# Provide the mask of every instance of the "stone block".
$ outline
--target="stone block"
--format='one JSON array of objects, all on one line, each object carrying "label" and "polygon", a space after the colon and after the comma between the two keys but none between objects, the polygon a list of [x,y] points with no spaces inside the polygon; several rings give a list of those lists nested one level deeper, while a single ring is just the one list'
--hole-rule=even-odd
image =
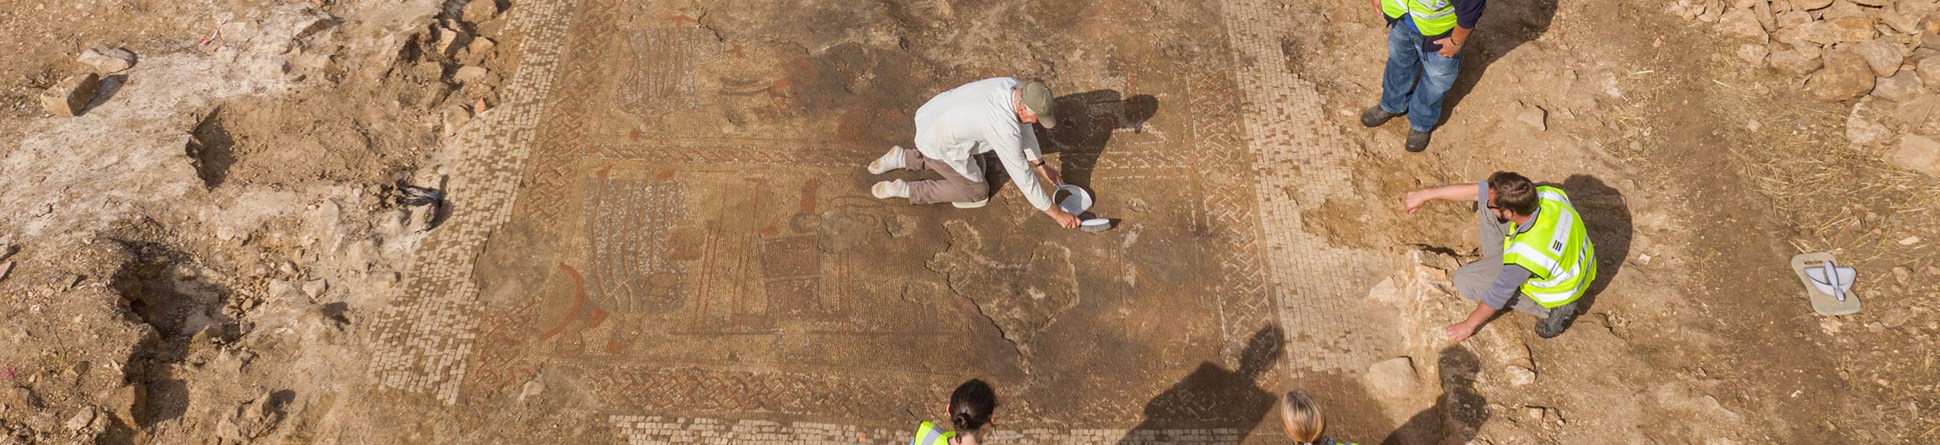
[{"label": "stone block", "polygon": [[59,116],[71,117],[80,115],[91,101],[95,99],[100,81],[99,75],[92,73],[88,73],[67,77],[52,87],[42,92],[39,97],[42,105],[49,113]]},{"label": "stone block", "polygon": [[132,68],[136,61],[136,54],[124,49],[104,46],[91,48],[82,53],[78,60],[87,65],[94,67],[97,73],[108,74],[120,72]]}]

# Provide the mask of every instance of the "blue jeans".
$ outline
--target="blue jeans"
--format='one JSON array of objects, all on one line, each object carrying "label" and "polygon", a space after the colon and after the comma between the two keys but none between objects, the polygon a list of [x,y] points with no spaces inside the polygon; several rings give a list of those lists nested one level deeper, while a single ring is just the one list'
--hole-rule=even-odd
[{"label": "blue jeans", "polygon": [[1439,53],[1421,50],[1424,38],[1409,18],[1402,18],[1391,27],[1388,39],[1390,53],[1383,78],[1381,99],[1378,106],[1389,113],[1406,114],[1412,131],[1423,132],[1432,131],[1441,119],[1443,97],[1453,86],[1458,73],[1461,54],[1452,57],[1443,57]]}]

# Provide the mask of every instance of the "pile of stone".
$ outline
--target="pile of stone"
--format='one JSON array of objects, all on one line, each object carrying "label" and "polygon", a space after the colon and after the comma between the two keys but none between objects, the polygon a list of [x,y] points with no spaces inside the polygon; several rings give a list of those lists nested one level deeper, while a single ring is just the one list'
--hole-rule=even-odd
[{"label": "pile of stone", "polygon": [[1722,34],[1751,42],[1740,45],[1736,55],[1742,60],[1803,79],[1806,92],[1820,100],[1838,102],[1856,99],[1848,119],[1847,137],[1854,145],[1885,147],[1883,159],[1897,167],[1940,177],[1940,147],[1930,143],[1940,132],[1940,62],[1940,0],[1681,0],[1671,9],[1683,17],[1713,24]]},{"label": "pile of stone", "polygon": [[498,53],[495,40],[491,36],[503,30],[509,5],[502,0],[469,0],[462,2],[448,2],[446,10],[435,18],[427,34],[422,36],[417,60],[413,68],[416,77],[422,79],[437,79],[446,85],[434,86],[438,91],[426,97],[448,97],[454,88],[465,105],[444,106],[440,112],[444,137],[452,137],[475,116],[487,110],[490,104],[497,101],[497,86],[506,79],[486,66],[495,64]]}]

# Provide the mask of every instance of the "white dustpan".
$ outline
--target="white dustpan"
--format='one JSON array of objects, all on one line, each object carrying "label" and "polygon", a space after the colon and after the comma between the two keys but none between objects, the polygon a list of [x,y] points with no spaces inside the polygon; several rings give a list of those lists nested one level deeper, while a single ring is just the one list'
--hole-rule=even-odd
[{"label": "white dustpan", "polygon": [[1843,301],[1849,293],[1855,277],[1855,272],[1853,268],[1848,266],[1837,266],[1834,261],[1826,261],[1817,266],[1809,266],[1804,270],[1812,284],[1821,292],[1833,295],[1837,299]]},{"label": "white dustpan", "polygon": [[1857,274],[1854,268],[1837,264],[1832,254],[1825,252],[1814,252],[1796,255],[1792,259],[1792,268],[1807,288],[1807,295],[1815,311],[1823,315],[1844,315],[1858,312],[1861,306],[1858,296],[1851,290]]},{"label": "white dustpan", "polygon": [[1062,210],[1075,216],[1080,215],[1090,208],[1093,202],[1089,193],[1084,189],[1078,186],[1070,184],[1064,184],[1058,186],[1054,195],[1058,192],[1062,192],[1066,194],[1064,198],[1058,201],[1056,205]]}]

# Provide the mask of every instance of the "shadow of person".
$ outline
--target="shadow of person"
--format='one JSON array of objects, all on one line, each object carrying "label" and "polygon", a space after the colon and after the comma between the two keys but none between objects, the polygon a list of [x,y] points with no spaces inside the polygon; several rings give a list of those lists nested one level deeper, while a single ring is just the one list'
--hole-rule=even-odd
[{"label": "shadow of person", "polygon": [[1056,98],[1053,107],[1058,118],[1055,129],[1047,130],[1036,126],[1040,143],[1046,153],[1060,153],[1059,172],[1065,182],[1089,187],[1091,175],[1114,132],[1121,129],[1130,129],[1142,133],[1144,123],[1157,113],[1159,102],[1156,97],[1149,95],[1136,95],[1128,98],[1114,90],[1095,90]]},{"label": "shadow of person", "polygon": [[1436,444],[1456,444],[1467,443],[1475,438],[1481,427],[1489,418],[1485,398],[1473,388],[1481,366],[1479,358],[1471,351],[1458,345],[1445,348],[1440,352],[1438,367],[1443,393],[1434,406],[1417,414],[1379,443],[1385,445]]},{"label": "shadow of person", "polygon": [[[1246,437],[1273,407],[1276,400],[1273,390],[1261,387],[1260,380],[1284,355],[1285,338],[1280,326],[1269,325],[1253,333],[1240,357],[1237,369],[1229,370],[1206,361],[1182,380],[1150,400],[1144,407],[1144,420],[1119,440],[1119,444],[1170,443],[1183,440],[1203,442],[1209,430],[1230,430],[1235,436],[1233,443],[1243,442]],[[1188,437],[1172,437],[1167,430],[1197,430]],[[1216,435],[1224,439],[1226,431]]]},{"label": "shadow of person", "polygon": [[1487,4],[1485,11],[1464,51],[1456,81],[1444,98],[1443,123],[1451,122],[1458,104],[1471,92],[1491,65],[1522,45],[1534,40],[1544,34],[1549,28],[1557,9],[1557,0],[1492,0]]},{"label": "shadow of person", "polygon": [[1634,232],[1631,213],[1621,192],[1607,185],[1597,178],[1587,175],[1572,175],[1560,186],[1570,197],[1572,204],[1581,216],[1595,251],[1599,274],[1581,299],[1582,303],[1578,315],[1584,314],[1594,305],[1596,300],[1618,274],[1629,256]]}]

